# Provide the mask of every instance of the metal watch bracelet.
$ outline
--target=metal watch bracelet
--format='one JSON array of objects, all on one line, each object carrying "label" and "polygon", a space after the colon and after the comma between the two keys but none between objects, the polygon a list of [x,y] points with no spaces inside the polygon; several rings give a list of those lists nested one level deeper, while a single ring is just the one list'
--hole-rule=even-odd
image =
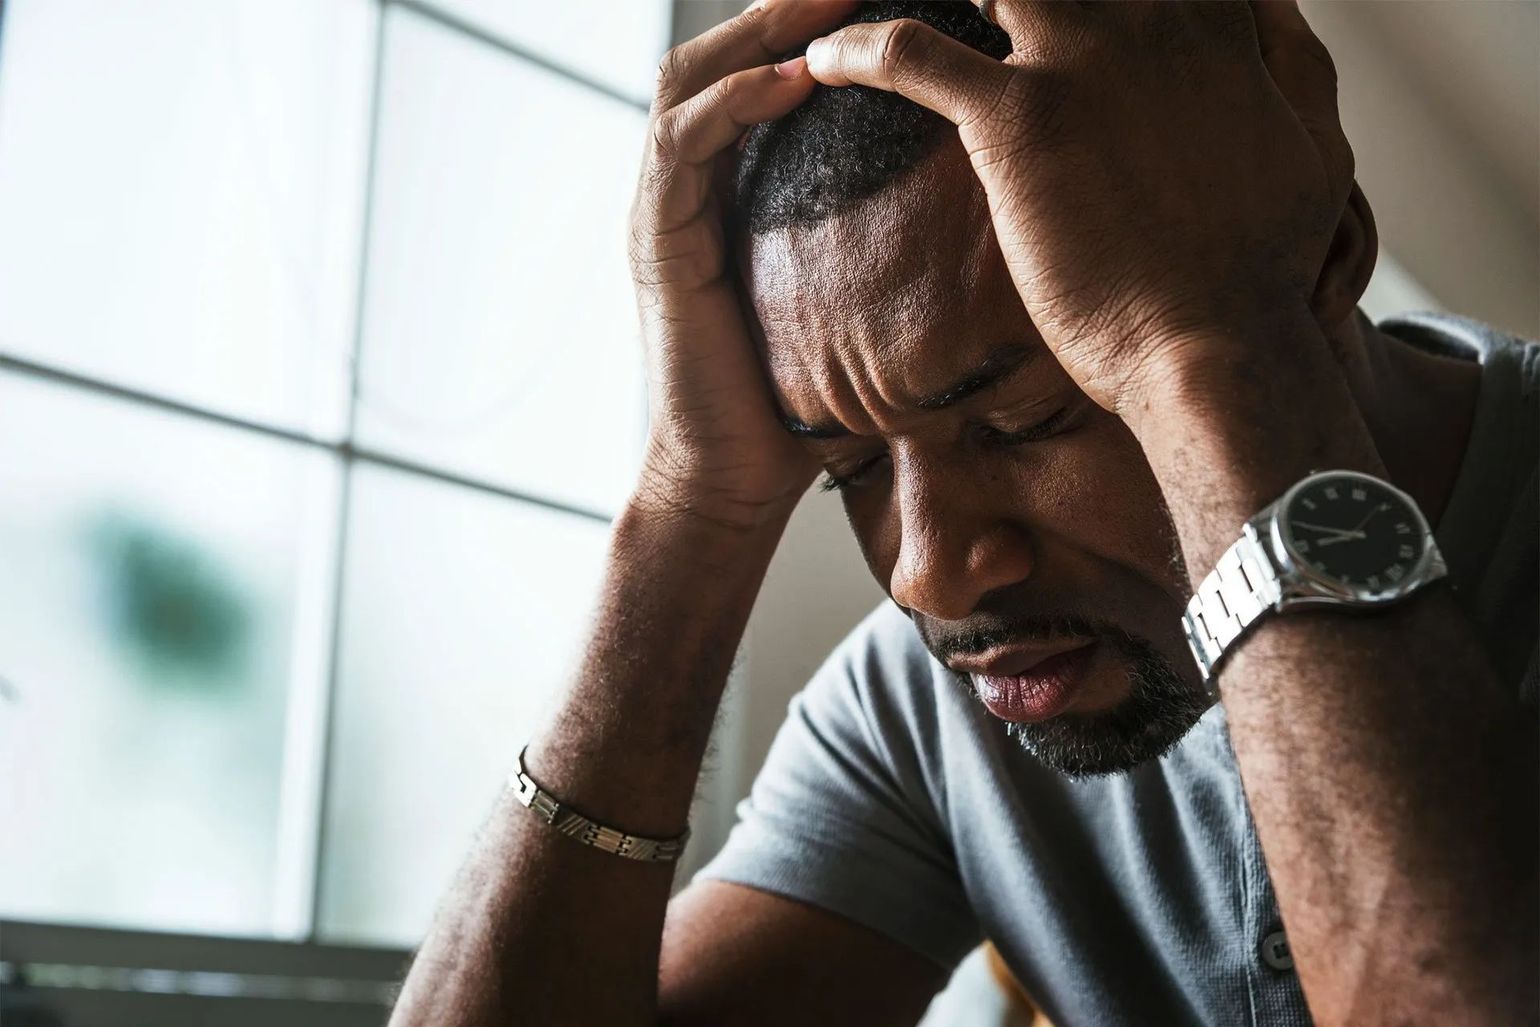
[{"label": "metal watch bracelet", "polygon": [[509,786],[522,804],[562,833],[585,845],[626,858],[643,862],[673,862],[679,858],[690,835],[688,826],[679,836],[669,839],[655,839],[632,835],[598,823],[567,807],[540,787],[528,774],[523,765],[527,745],[519,751],[517,769],[509,778]]},{"label": "metal watch bracelet", "polygon": [[1244,526],[1242,536],[1223,555],[1192,596],[1183,619],[1184,629],[1205,686],[1213,697],[1218,698],[1213,677],[1216,668],[1229,645],[1267,610],[1275,608],[1280,598],[1280,587],[1255,526],[1249,522]]}]

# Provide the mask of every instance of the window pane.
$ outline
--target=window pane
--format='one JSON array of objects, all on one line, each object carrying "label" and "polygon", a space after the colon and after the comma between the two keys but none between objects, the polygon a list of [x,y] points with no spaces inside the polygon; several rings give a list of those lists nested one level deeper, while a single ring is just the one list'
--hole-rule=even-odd
[{"label": "window pane", "polygon": [[333,436],[341,427],[355,302],[375,7],[371,0],[12,0],[4,5],[3,61],[0,65],[0,346],[5,352],[232,413]]},{"label": "window pane", "polygon": [[335,698],[319,927],[327,939],[416,945],[422,933],[545,703],[564,685],[592,611],[608,537],[607,525],[383,469],[359,466],[352,489],[338,689]]},{"label": "window pane", "polygon": [[0,374],[0,495],[0,555],[0,916],[216,933],[266,934],[278,924],[280,791],[289,705],[297,689],[318,687],[328,661],[310,626],[325,621],[337,474],[329,453],[13,375]]},{"label": "window pane", "polygon": [[600,6],[568,3],[533,5],[527,0],[428,0],[431,5],[549,60],[600,81],[644,103],[650,100],[657,67],[668,45],[670,5],[666,0],[625,0]]},{"label": "window pane", "polygon": [[640,157],[645,120],[625,106],[409,12],[389,14],[357,425],[360,444],[499,484],[603,511],[614,510],[631,486],[645,425],[645,396],[636,316],[624,252],[626,215]]}]

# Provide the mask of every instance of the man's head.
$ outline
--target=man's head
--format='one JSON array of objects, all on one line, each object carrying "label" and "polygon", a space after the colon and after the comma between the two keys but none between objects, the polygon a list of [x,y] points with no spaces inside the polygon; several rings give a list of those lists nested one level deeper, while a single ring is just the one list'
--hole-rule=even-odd
[{"label": "man's head", "polygon": [[[1048,765],[1073,775],[1123,771],[1169,749],[1208,707],[1179,625],[1189,586],[1169,515],[1142,451],[1122,421],[1088,400],[1053,359],[1022,305],[991,230],[986,198],[950,125],[897,95],[857,87],[820,89],[790,116],[750,131],[741,151],[735,188],[736,243],[768,373],[786,422],[830,471],[871,571],[914,621],[927,646],[991,709],[1012,719],[1009,731]],[[854,20],[917,17],[997,58],[1010,52],[1009,40],[966,3],[868,4]]]}]

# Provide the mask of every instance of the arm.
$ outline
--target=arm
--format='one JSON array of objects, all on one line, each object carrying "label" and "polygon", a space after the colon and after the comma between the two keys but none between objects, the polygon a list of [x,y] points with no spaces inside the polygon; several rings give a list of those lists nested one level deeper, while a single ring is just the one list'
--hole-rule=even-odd
[{"label": "arm", "polygon": [[[638,836],[671,837],[683,829],[711,726],[745,622],[787,518],[815,472],[812,462],[778,424],[731,285],[714,190],[721,161],[747,125],[784,115],[811,92],[808,76],[785,76],[762,62],[843,15],[849,4],[797,5],[774,0],[673,51],[664,62],[631,229],[631,264],[647,349],[652,420],[641,484],[615,523],[602,595],[579,671],[550,721],[532,738],[525,765],[545,789],[590,817]],[[405,982],[393,1024],[654,1024],[659,1014],[660,948],[673,867],[632,861],[580,845],[540,821],[506,792],[495,807]],[[663,986],[670,1004],[713,1022],[792,1011],[805,990],[768,990],[778,978],[760,971],[810,959],[864,966],[819,1001],[849,1004],[883,963],[911,970],[912,985],[892,991],[906,1009],[934,979],[894,945],[840,920],[782,899],[707,888],[683,903],[672,937],[687,940],[689,958],[666,963]]]},{"label": "arm", "polygon": [[933,997],[946,983],[946,975],[937,964],[876,932],[827,911],[741,885],[705,879],[680,892],[671,905],[664,933],[661,966],[661,1023],[673,1027],[807,1024],[860,1024],[875,1027],[913,1027]]},{"label": "arm", "polygon": [[[913,1025],[946,977],[938,966],[902,945],[830,912],[743,886],[709,880],[690,886],[669,905],[672,865],[631,862],[578,844],[549,827],[506,794],[501,798],[411,970],[393,1024],[688,1024],[818,1022]],[[580,796],[584,813],[633,833],[667,838],[683,829],[715,709],[752,601],[781,527],[774,522],[758,533],[727,532],[671,514],[655,515],[638,502],[621,515],[614,535],[609,573],[592,642],[568,699],[528,751],[529,772],[554,794]]]},{"label": "arm", "polygon": [[[530,745],[525,765],[541,785],[597,820],[643,836],[671,837],[683,830],[713,717],[739,638],[782,524],[777,519],[756,532],[731,532],[711,523],[632,504],[616,522],[603,596],[588,651],[564,703]],[[398,1024],[655,1023],[660,936],[673,873],[672,864],[638,863],[582,846],[545,824],[505,791],[411,970],[393,1021]]]},{"label": "arm", "polygon": [[[1467,622],[1444,586],[1437,585],[1370,617],[1315,612],[1265,617],[1228,657],[1219,678],[1232,744],[1311,1010],[1322,1023],[1418,1022],[1435,1010],[1450,1023],[1527,1023],[1535,1019],[1536,765],[1533,713],[1520,707],[1512,682],[1496,682]],[[1362,420],[1308,310],[1245,330],[1249,339],[1272,337],[1288,360],[1270,360],[1253,349],[1243,369],[1221,358],[1174,371],[1129,419],[1167,499],[1193,582],[1206,575],[1249,517],[1314,468],[1339,467],[1386,475]],[[1214,353],[1213,339],[1194,339],[1194,348]]]}]

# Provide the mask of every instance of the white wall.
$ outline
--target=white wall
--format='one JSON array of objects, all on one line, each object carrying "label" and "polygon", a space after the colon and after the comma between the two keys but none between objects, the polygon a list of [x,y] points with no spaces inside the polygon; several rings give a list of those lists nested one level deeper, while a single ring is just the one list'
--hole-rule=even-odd
[{"label": "white wall", "polygon": [[1528,2],[1410,2],[1383,4],[1306,0],[1304,12],[1335,58],[1339,76],[1339,101],[1343,122],[1357,158],[1358,178],[1376,213],[1383,251],[1395,255],[1408,274],[1444,306],[1530,337],[1540,337],[1540,59],[1540,4]]}]

